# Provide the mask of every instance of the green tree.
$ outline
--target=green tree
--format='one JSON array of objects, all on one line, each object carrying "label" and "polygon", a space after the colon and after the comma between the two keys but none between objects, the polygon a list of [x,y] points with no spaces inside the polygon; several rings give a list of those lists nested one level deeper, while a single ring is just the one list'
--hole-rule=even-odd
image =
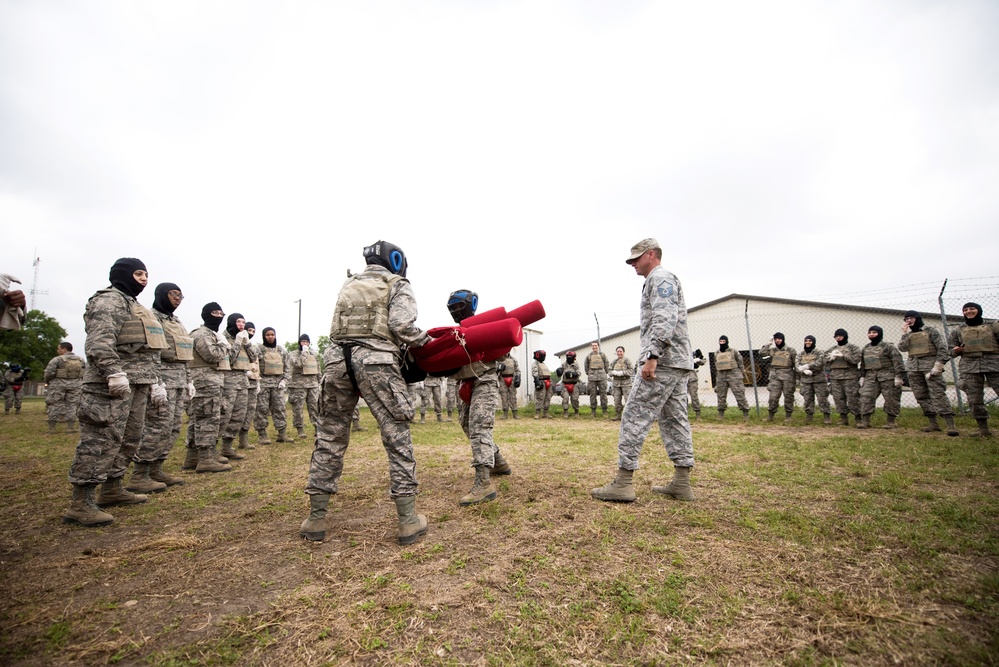
[{"label": "green tree", "polygon": [[67,332],[55,319],[38,310],[28,311],[26,323],[21,330],[0,332],[0,363],[16,363],[29,370],[29,379],[37,381],[42,381],[44,369],[49,361],[57,355],[58,344],[65,339]]}]

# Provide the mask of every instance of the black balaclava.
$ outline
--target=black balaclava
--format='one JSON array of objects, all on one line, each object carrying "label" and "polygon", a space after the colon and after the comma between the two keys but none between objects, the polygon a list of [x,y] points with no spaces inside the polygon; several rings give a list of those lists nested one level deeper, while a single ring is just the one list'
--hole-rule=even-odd
[{"label": "black balaclava", "polygon": [[266,337],[266,333],[269,331],[275,331],[276,334],[275,328],[269,327],[265,327],[262,332],[262,342],[264,346],[271,348],[276,348],[277,344],[276,335],[273,343],[268,343]]},{"label": "black balaclava", "polygon": [[311,344],[311,340],[308,334],[302,334],[299,338],[298,344],[299,350],[300,352],[302,350],[302,346],[301,344],[302,340],[307,341]]},{"label": "black balaclava", "polygon": [[218,333],[218,330],[223,318],[211,315],[212,311],[218,310],[222,310],[221,306],[216,302],[209,302],[203,307],[201,315],[204,323],[206,327]]},{"label": "black balaclava", "polygon": [[776,332],[773,336],[774,340],[780,338],[781,342],[780,344],[774,343],[775,346],[779,349],[783,349],[786,341],[783,332]]},{"label": "black balaclava", "polygon": [[841,346],[848,344],[848,332],[844,329],[841,328],[834,331],[834,337],[843,336],[843,341],[837,341],[837,344]]},{"label": "black balaclava", "polygon": [[804,339],[804,351],[810,352],[815,349],[816,340],[815,336],[811,335],[806,335]]},{"label": "black balaclava", "polygon": [[874,325],[869,328],[868,332],[874,331],[878,334],[875,339],[870,339],[872,345],[878,345],[881,343],[883,336],[883,330],[880,326]]},{"label": "black balaclava", "polygon": [[134,298],[138,296],[143,290],[144,286],[136,281],[133,276],[133,273],[138,270],[148,270],[141,260],[134,258],[120,258],[111,266],[109,277],[111,285]]},{"label": "black balaclava", "polygon": [[981,306],[979,304],[972,302],[968,302],[961,308],[973,307],[977,309],[978,313],[975,318],[965,318],[965,323],[969,326],[978,326],[983,324],[983,315]]},{"label": "black balaclava", "polygon": [[[254,323],[246,321],[244,325],[244,329],[248,334],[251,340],[255,333],[256,328]],[[251,329],[255,330],[253,332],[249,331]]]},{"label": "black balaclava", "polygon": [[[721,352],[724,352],[728,350],[728,344],[729,340],[725,335],[719,337],[719,347]],[[724,343],[720,342],[724,340]]]},{"label": "black balaclava", "polygon": [[[238,313],[233,313],[228,316],[227,321],[226,331],[234,337],[239,333],[236,322],[237,319],[244,319],[242,314]],[[244,328],[245,326],[245,320],[244,322]]]},{"label": "black balaclava", "polygon": [[153,308],[158,311],[165,314],[172,315],[175,310],[175,308],[170,301],[168,295],[169,291],[182,291],[179,286],[173,283],[159,283],[156,287],[154,292],[155,296],[153,304]]},{"label": "black balaclava", "polygon": [[924,323],[921,317],[920,313],[914,310],[909,310],[904,313],[904,318],[913,317],[915,318],[915,322],[910,328],[911,332],[916,332],[920,331],[924,327]]}]

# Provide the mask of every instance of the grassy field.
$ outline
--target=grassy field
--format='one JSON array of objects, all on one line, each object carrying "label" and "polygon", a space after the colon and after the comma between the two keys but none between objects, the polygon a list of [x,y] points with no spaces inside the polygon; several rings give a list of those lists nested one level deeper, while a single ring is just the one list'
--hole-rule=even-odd
[{"label": "grassy field", "polygon": [[[656,434],[645,444],[634,505],[605,504],[590,499],[588,490],[609,481],[616,467],[616,422],[589,419],[497,421],[495,435],[515,473],[499,480],[497,502],[460,509],[456,500],[472,486],[469,447],[456,423],[413,425],[420,489],[417,507],[431,522],[426,538],[411,547],[397,546],[394,507],[387,495],[387,462],[370,414],[361,413],[366,432],[354,434],[339,495],[331,501],[327,541],[315,545],[297,537],[306,510],[305,483],[312,441],[258,447],[229,474],[183,474],[186,484],[155,495],[144,505],[113,509],[115,524],[92,530],[60,523],[71,494],[66,475],[77,441],[69,435],[44,436],[44,404],[28,400],[22,413],[0,421],[0,582],[0,664],[7,665],[490,665],[996,665],[999,653],[999,441],[921,433],[922,417],[906,412],[897,432],[803,425],[800,413],[792,426],[704,421],[694,424],[696,503],[681,503],[653,495],[648,488],[669,478],[671,468]],[[177,472],[184,451],[175,448],[167,468]],[[960,418],[961,433],[974,431],[973,419]]]}]

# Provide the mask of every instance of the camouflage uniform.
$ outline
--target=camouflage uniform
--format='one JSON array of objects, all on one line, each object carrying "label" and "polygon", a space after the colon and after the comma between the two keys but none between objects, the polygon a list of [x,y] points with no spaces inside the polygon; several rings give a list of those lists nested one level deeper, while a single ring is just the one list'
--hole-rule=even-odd
[{"label": "camouflage uniform", "polygon": [[535,419],[540,417],[549,418],[549,409],[551,400],[553,393],[550,377],[550,372],[546,364],[540,361],[535,360],[532,369],[532,377],[535,389]]},{"label": "camouflage uniform", "polygon": [[901,354],[893,343],[882,341],[877,344],[868,343],[862,350],[861,369],[864,380],[860,392],[860,414],[868,417],[874,413],[878,395],[884,395],[884,409],[886,414],[893,418],[900,414],[901,382],[906,375],[904,362]]},{"label": "camouflage uniform", "polygon": [[[966,324],[962,324],[950,332],[950,347],[952,356],[960,356],[960,371],[961,385],[967,395],[972,416],[977,420],[987,420],[989,415],[985,405],[984,388],[986,381],[999,394],[999,322],[984,322],[973,327]],[[962,351],[953,351],[954,347],[962,347]]]},{"label": "camouflage uniform", "polygon": [[571,407],[577,416],[579,413],[579,399],[581,374],[578,362],[574,361],[570,364],[568,361],[560,367],[561,373],[555,372],[562,378],[562,398],[563,416],[567,418]]},{"label": "camouflage uniform", "polygon": [[[519,365],[516,359],[509,353],[498,360],[499,388],[501,402],[504,418],[507,416],[507,411],[512,412],[514,418],[517,419],[517,392],[520,379]],[[499,368],[502,364],[502,369]]]},{"label": "camouflage uniform", "polygon": [[769,401],[768,409],[771,421],[779,407],[781,395],[783,394],[785,414],[788,419],[792,414],[794,406],[795,380],[796,380],[795,370],[797,351],[786,343],[779,349],[774,343],[763,345],[760,350],[760,357],[771,357],[768,387]]},{"label": "camouflage uniform", "polygon": [[640,344],[639,363],[643,364],[651,357],[658,357],[655,380],[644,380],[639,374],[624,410],[618,444],[619,457],[618,468],[626,470],[637,470],[642,447],[653,422],[658,419],[660,434],[669,457],[675,467],[690,468],[695,464],[691,429],[688,417],[686,379],[693,365],[687,326],[687,313],[681,285],[677,277],[660,265],[650,271],[643,287],[641,305]]},{"label": "camouflage uniform", "polygon": [[427,392],[424,382],[420,382],[410,383],[407,385],[414,408],[414,420],[417,406],[419,406],[419,413],[421,417],[421,422],[425,422],[427,408],[430,401],[429,391]]},{"label": "camouflage uniform", "polygon": [[310,346],[308,350],[300,350],[289,353],[288,359],[291,370],[291,377],[288,384],[289,390],[289,402],[292,408],[293,426],[300,431],[304,428],[304,410],[307,406],[310,421],[313,427],[318,427],[319,413],[318,403],[319,397],[319,366],[318,359]]},{"label": "camouflage uniform", "polygon": [[[259,347],[260,383],[260,392],[257,396],[256,416],[253,427],[259,432],[261,439],[265,439],[268,422],[268,416],[272,417],[275,428],[280,432],[287,428],[286,405],[284,390],[279,384],[283,381],[286,387],[291,377],[291,368],[287,351],[276,342],[274,348],[261,343]],[[265,335],[268,328],[264,328]]]},{"label": "camouflage uniform", "polygon": [[82,387],[82,379],[85,371],[86,363],[82,357],[71,352],[67,352],[53,358],[46,366],[43,377],[47,385],[45,399],[47,410],[47,418],[50,425],[65,421],[70,427],[76,422],[76,413],[81,399]]},{"label": "camouflage uniform", "polygon": [[930,326],[923,326],[921,330],[904,333],[898,345],[899,350],[908,353],[906,368],[909,384],[918,403],[927,417],[936,416],[953,417],[954,413],[946,392],[946,384],[942,374],[926,376],[934,367],[936,363],[945,364],[950,358],[950,349],[939,330]]},{"label": "camouflage uniform", "polygon": [[604,415],[607,415],[607,372],[610,366],[606,356],[600,351],[591,353],[585,358],[584,367],[587,378],[587,383],[592,415],[596,416],[596,412],[598,397]]},{"label": "camouflage uniform", "polygon": [[169,346],[161,352],[159,371],[167,392],[167,405],[157,408],[151,403],[147,404],[146,421],[141,444],[133,459],[138,463],[153,463],[166,460],[181,432],[183,410],[188,396],[189,375],[188,366],[193,359],[193,340],[180,320],[173,315],[161,312],[154,307],[152,312],[162,324]]},{"label": "camouflage uniform", "polygon": [[456,401],[457,399],[456,393],[457,387],[457,380],[453,375],[447,378],[447,385],[445,394],[446,400],[446,409],[449,422],[453,411],[457,409]]},{"label": "camouflage uniform", "polygon": [[[155,317],[131,296],[114,286],[95,293],[88,302],[84,316],[87,335],[85,347],[87,361],[78,416],[80,424],[80,439],[69,473],[70,484],[89,485],[122,478],[141,440],[147,403],[151,385],[159,381],[159,352],[165,345],[161,327],[154,325]],[[130,390],[122,397],[113,397],[108,388],[108,375],[126,372]]]},{"label": "camouflage uniform", "polygon": [[[260,383],[259,359],[250,363],[250,368],[247,372],[248,387],[247,392],[247,407],[245,417],[241,428],[240,439],[240,448],[245,446],[242,440],[245,434],[251,430],[256,414]],[[260,346],[255,344],[255,349],[259,358],[260,352]]]},{"label": "camouflage uniform", "polygon": [[245,345],[237,345],[233,334],[226,328],[223,335],[230,346],[230,370],[223,370],[223,397],[221,419],[222,428],[219,435],[227,442],[237,438],[244,422],[247,410],[249,381],[247,375],[251,363],[256,361],[256,347],[247,340]]},{"label": "camouflage uniform", "polygon": [[690,406],[692,407],[696,415],[699,417],[701,409],[699,397],[699,384],[698,371],[699,367],[707,363],[704,358],[693,358],[693,368],[687,376],[687,380],[686,389],[688,394]]},{"label": "camouflage uniform", "polygon": [[[730,388],[735,398],[738,406],[744,413],[748,413],[749,407],[745,394],[744,375],[745,362],[740,352],[729,347],[727,350],[715,352],[716,364],[716,383],[715,388],[717,399],[717,410],[722,414],[727,408],[727,396]],[[726,366],[732,366],[729,368],[722,368]]]},{"label": "camouflage uniform", "polygon": [[[813,343],[812,348],[804,347],[798,358],[798,377],[806,415],[806,423],[810,423],[815,411],[816,398],[820,411],[827,420],[830,414],[829,393],[829,388],[825,373],[826,360],[824,352],[815,348]],[[812,373],[810,375],[805,373],[806,369]]]},{"label": "camouflage uniform", "polygon": [[22,407],[22,384],[26,379],[26,375],[24,370],[15,371],[9,370],[4,373],[5,387],[3,391],[5,412],[8,413],[12,406],[15,408],[15,412],[19,413]]},{"label": "camouflage uniform", "polygon": [[609,374],[612,382],[612,391],[615,408],[615,421],[620,421],[624,408],[625,402],[631,391],[633,379],[637,373],[637,369],[627,357],[623,357],[612,362]]},{"label": "camouflage uniform", "polygon": [[499,405],[499,382],[496,369],[496,362],[478,362],[465,366],[455,375],[460,384],[471,383],[472,387],[470,403],[466,404],[463,400],[459,402],[458,409],[459,422],[465,434],[469,438],[472,454],[472,467],[485,466],[492,469],[499,450],[493,439],[493,431],[496,411]]},{"label": "camouflage uniform", "polygon": [[442,377],[428,375],[424,381],[424,384],[431,397],[437,420],[442,422],[443,404],[441,392],[441,387],[444,380]]},{"label": "camouflage uniform", "polygon": [[837,410],[840,415],[841,423],[846,424],[848,419],[848,414],[852,413],[857,419],[860,415],[860,407],[859,384],[860,371],[858,365],[862,358],[860,349],[854,344],[847,342],[830,348],[825,353],[826,361],[831,387],[831,392]]},{"label": "camouflage uniform", "polygon": [[195,396],[190,400],[188,409],[189,417],[187,436],[188,447],[200,450],[211,449],[215,447],[223,426],[222,421],[222,410],[224,377],[223,373],[230,368],[230,350],[218,337],[216,332],[203,325],[190,333],[193,340],[194,358],[189,367],[190,379],[196,390]]},{"label": "camouflage uniform", "polygon": [[[306,494],[336,494],[343,467],[343,459],[349,444],[351,418],[361,393],[378,424],[389,462],[390,495],[393,499],[416,495],[418,486],[409,423],[415,412],[401,372],[401,346],[418,347],[429,340],[428,335],[416,326],[417,306],[409,281],[376,264],[369,264],[362,273],[350,277],[342,287],[331,327],[330,344],[323,355],[325,363],[321,383],[321,415],[316,443],[311,461]],[[362,314],[350,305],[359,302],[367,302]],[[377,294],[378,301],[369,300],[371,291]]]}]

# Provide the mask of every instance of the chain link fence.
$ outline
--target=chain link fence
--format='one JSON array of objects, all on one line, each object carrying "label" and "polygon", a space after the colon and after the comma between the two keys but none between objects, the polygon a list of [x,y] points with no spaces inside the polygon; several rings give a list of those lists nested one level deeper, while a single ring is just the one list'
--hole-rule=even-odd
[{"label": "chain link fence", "polygon": [[[849,341],[861,348],[868,344],[867,331],[874,324],[884,329],[884,341],[897,344],[902,335],[903,315],[907,310],[918,310],[927,326],[935,327],[947,337],[954,328],[963,323],[962,307],[967,301],[980,304],[985,321],[999,319],[999,276],[917,283],[900,287],[834,295],[811,295],[805,298],[791,299],[735,294],[707,303],[688,307],[688,326],[693,349],[700,349],[709,363],[698,370],[698,394],[702,406],[716,407],[714,356],[720,335],[728,336],[730,348],[741,351],[746,367],[744,381],[749,404],[765,412],[768,400],[769,359],[760,357],[760,348],[772,342],[774,333],[783,333],[787,345],[801,352],[805,335],[816,336],[818,350],[828,350],[837,346],[833,333],[838,329],[846,329]],[[522,405],[533,401],[533,386],[530,381],[534,350],[547,350],[547,366],[553,371],[564,362],[566,351],[575,350],[581,368],[593,342],[598,342],[609,361],[614,362],[616,347],[623,346],[630,361],[636,361],[640,346],[636,309],[635,326],[599,336],[597,324],[585,325],[570,331],[540,332],[526,329],[524,343],[514,351],[524,378],[518,402]],[[945,372],[950,398],[957,412],[967,414],[967,401],[957,382],[959,360],[953,359]],[[902,407],[918,407],[915,399],[907,385],[902,394]],[[997,398],[994,388],[986,388],[986,402],[995,407]],[[795,393],[796,407],[804,406],[800,393]]]}]

